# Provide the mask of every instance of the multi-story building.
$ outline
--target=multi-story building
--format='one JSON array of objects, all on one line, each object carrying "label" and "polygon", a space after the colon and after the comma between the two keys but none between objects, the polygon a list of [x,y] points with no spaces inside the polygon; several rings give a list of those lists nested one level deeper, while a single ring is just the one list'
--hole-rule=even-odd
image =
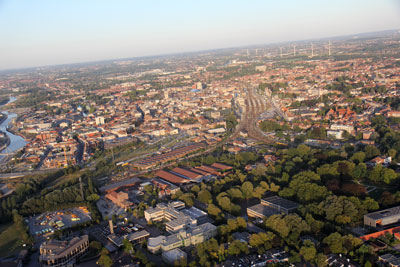
[{"label": "multi-story building", "polygon": [[165,227],[168,232],[173,233],[185,228],[189,226],[195,226],[199,224],[204,223],[208,214],[194,207],[184,209],[184,203],[179,201],[175,201],[168,204],[160,203],[154,208],[147,209],[145,212],[145,217],[147,221],[166,221]]},{"label": "multi-story building", "polygon": [[74,266],[77,259],[84,255],[87,251],[89,247],[89,240],[88,235],[84,235],[80,237],[75,237],[67,241],[52,240],[42,243],[40,247],[40,254],[39,261],[42,266],[50,266],[54,267],[69,266]]},{"label": "multi-story building", "polygon": [[181,230],[177,233],[169,236],[161,236],[153,238],[149,238],[147,246],[150,252],[155,253],[162,249],[163,252],[172,250],[176,248],[182,247],[186,247],[204,242],[213,237],[217,234],[217,227],[210,223],[205,223],[198,226],[193,227],[189,227],[185,230]]},{"label": "multi-story building", "polygon": [[177,212],[176,209],[181,209],[185,207],[184,203],[180,201],[175,201],[167,204],[163,203],[156,204],[158,205],[154,208],[152,208],[146,209],[144,213],[146,221],[154,221],[154,222],[158,221],[167,220],[171,220],[171,218],[175,217],[173,214]]}]

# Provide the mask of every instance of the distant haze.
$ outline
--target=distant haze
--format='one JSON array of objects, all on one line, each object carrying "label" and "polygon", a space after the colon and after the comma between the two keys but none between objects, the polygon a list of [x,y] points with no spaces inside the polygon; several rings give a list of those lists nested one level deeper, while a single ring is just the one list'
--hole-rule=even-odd
[{"label": "distant haze", "polygon": [[228,47],[327,37],[400,28],[400,0],[286,0],[282,1],[262,0],[245,1],[241,0],[170,0],[125,1],[87,0],[0,0],[0,69],[6,69],[80,62],[201,50]]}]

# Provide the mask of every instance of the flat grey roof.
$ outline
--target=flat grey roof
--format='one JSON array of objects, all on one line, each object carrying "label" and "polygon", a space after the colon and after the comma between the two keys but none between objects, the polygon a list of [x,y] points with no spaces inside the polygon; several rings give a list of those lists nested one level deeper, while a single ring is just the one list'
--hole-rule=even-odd
[{"label": "flat grey roof", "polygon": [[143,181],[139,178],[135,177],[133,178],[132,178],[118,182],[108,185],[101,187],[98,189],[102,192],[116,188],[133,184],[140,182],[142,182]]},{"label": "flat grey roof", "polygon": [[278,196],[273,196],[268,198],[262,199],[262,201],[272,204],[272,205],[276,205],[280,207],[288,210],[297,208],[299,205],[298,203],[282,198]]},{"label": "flat grey roof", "polygon": [[259,214],[264,215],[262,216],[268,217],[275,214],[280,214],[280,212],[278,210],[271,207],[260,204],[259,204],[252,206],[247,208],[247,209]]},{"label": "flat grey roof", "polygon": [[182,212],[192,218],[196,219],[203,216],[207,216],[207,213],[204,212],[194,207],[189,207],[191,208],[181,210],[181,212]]},{"label": "flat grey roof", "polygon": [[378,211],[374,212],[364,215],[365,216],[372,219],[377,220],[386,218],[394,216],[400,216],[400,206],[396,206],[398,207],[395,207]]}]

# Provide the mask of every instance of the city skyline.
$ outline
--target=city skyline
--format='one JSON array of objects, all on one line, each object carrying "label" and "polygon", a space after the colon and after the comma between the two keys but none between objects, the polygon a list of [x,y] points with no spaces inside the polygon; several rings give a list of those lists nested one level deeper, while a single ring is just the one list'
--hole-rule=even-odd
[{"label": "city skyline", "polygon": [[6,26],[1,28],[0,32],[6,42],[0,43],[1,70],[117,59],[197,51],[302,40],[325,38],[385,30],[399,29],[400,19],[397,15],[400,8],[399,1],[352,1],[348,3],[344,1],[336,1],[332,3],[325,1],[308,1],[300,3],[289,1],[282,3],[265,3],[258,0],[250,6],[236,1],[231,2],[221,1],[216,4],[207,1],[203,3],[181,3],[177,1],[144,3],[123,1],[114,6],[102,1],[80,3],[76,2],[56,3],[49,1],[41,1],[41,5],[24,2],[1,1],[0,6],[0,24]]}]

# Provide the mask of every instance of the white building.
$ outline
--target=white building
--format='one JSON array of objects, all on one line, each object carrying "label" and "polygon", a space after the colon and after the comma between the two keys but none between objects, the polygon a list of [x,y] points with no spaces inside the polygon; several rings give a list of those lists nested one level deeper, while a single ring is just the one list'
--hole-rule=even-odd
[{"label": "white building", "polygon": [[103,125],[105,122],[105,120],[103,116],[98,116],[100,117],[96,117],[95,120],[97,126]]}]

